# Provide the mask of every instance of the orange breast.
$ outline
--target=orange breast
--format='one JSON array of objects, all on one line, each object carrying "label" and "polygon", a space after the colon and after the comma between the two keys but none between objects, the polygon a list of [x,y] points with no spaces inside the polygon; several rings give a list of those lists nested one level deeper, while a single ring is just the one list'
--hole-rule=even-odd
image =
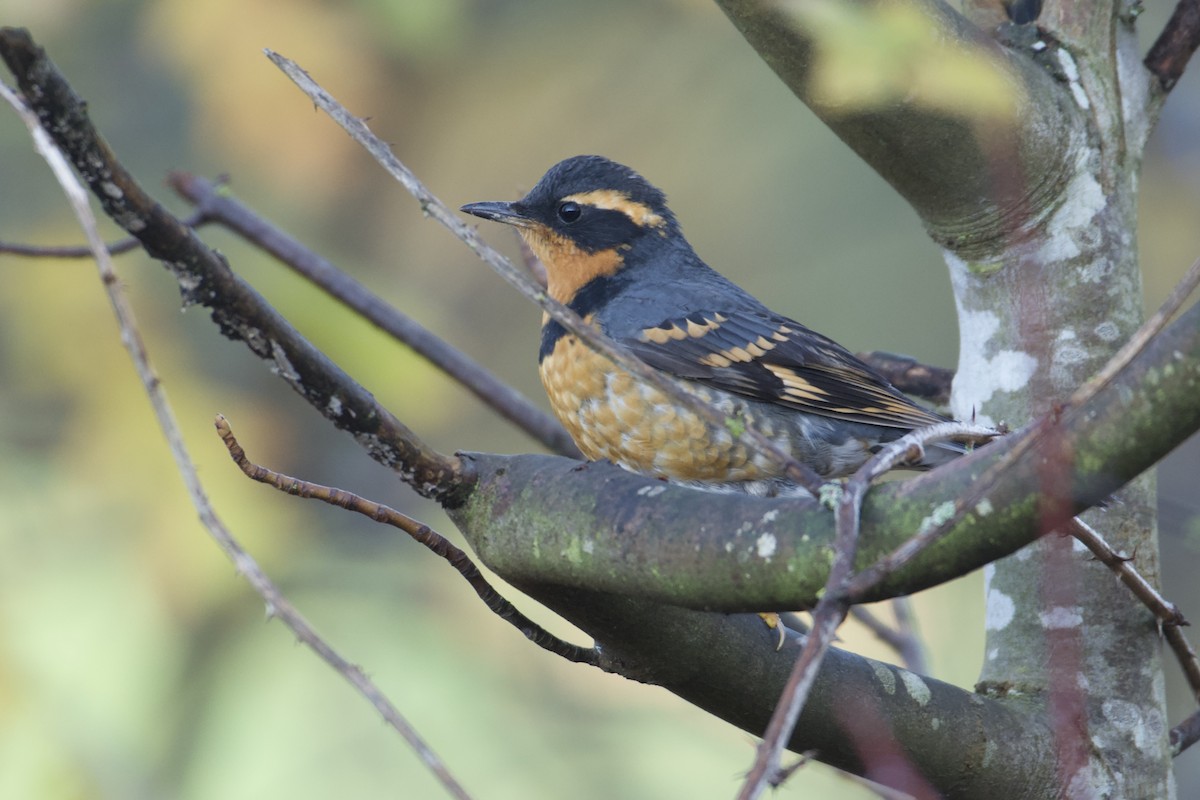
[{"label": "orange breast", "polygon": [[[711,426],[694,413],[678,406],[658,390],[643,385],[567,333],[558,340],[552,352],[541,359],[540,375],[554,411],[584,454],[592,460],[606,459],[642,474],[687,481],[726,482],[759,480],[779,476],[779,470],[767,457],[753,456],[723,427]],[[785,431],[777,431],[772,419],[755,419],[746,403],[730,394],[688,382],[685,387],[712,403],[733,420],[737,415],[786,448],[790,443]]]}]

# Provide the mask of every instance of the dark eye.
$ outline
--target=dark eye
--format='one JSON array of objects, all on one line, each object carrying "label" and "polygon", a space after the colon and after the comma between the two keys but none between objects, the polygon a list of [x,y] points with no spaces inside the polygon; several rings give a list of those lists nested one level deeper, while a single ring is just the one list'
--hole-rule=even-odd
[{"label": "dark eye", "polygon": [[560,204],[557,211],[559,219],[566,223],[573,223],[581,216],[582,210],[581,206],[577,203],[572,201],[567,201]]}]

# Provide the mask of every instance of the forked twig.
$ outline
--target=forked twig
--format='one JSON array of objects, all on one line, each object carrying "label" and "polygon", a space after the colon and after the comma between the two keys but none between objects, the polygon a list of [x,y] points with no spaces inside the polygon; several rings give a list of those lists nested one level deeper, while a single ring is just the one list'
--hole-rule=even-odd
[{"label": "forked twig", "polygon": [[912,627],[912,618],[907,597],[897,597],[889,603],[897,617],[897,624],[895,628],[880,619],[863,606],[855,606],[850,609],[850,616],[869,630],[881,641],[893,649],[899,657],[904,667],[910,671],[920,673],[927,673],[927,666],[923,648]]},{"label": "forked twig", "polygon": [[209,309],[222,335],[239,343],[268,364],[285,383],[338,428],[351,433],[371,457],[396,472],[418,492],[446,503],[458,502],[470,489],[476,477],[462,459],[437,452],[377,401],[374,396],[295,330],[263,297],[233,272],[228,262],[149,195],[118,158],[88,118],[86,104],[25,29],[0,27],[0,55],[13,73],[45,128],[88,184],[101,207],[111,219],[141,241],[147,253],[167,268],[179,285],[185,307],[196,303]]},{"label": "forked twig", "polygon": [[573,645],[554,636],[524,615],[498,592],[485,578],[466,553],[428,526],[388,506],[365,499],[351,492],[298,479],[251,462],[236,439],[226,418],[219,414],[214,422],[217,431],[235,463],[252,480],[271,486],[287,494],[307,499],[315,499],[366,516],[374,521],[393,526],[409,534],[412,538],[449,563],[471,586],[488,608],[515,627],[533,643],[572,662],[599,665],[599,653],[594,649]]},{"label": "forked twig", "polygon": [[552,452],[569,457],[581,457],[571,438],[557,421],[498,378],[484,366],[452,346],[376,295],[366,287],[228,194],[222,193],[212,181],[183,172],[169,174],[168,184],[177,192],[196,205],[205,219],[221,224],[272,255],[282,263],[310,281],[381,330],[407,346],[466,388],[487,405],[540,442]]},{"label": "forked twig", "polygon": [[121,332],[121,339],[131,357],[188,492],[202,522],[218,545],[266,603],[269,616],[278,618],[308,647],[346,679],[376,708],[387,724],[400,734],[450,795],[461,800],[471,799],[440,759],[387,698],[359,668],[345,659],[323,640],[262,571],[255,560],[243,549],[217,515],[200,481],[160,381],[152,367],[131,307],[113,267],[107,247],[101,238],[84,189],[75,176],[66,160],[36,116],[8,86],[0,81],[0,96],[11,105],[29,128],[36,149],[44,157],[62,188],[86,236]]},{"label": "forked twig", "polygon": [[[45,246],[0,242],[0,254],[4,254],[32,258],[76,259],[94,257],[94,251],[89,245],[73,246]],[[110,255],[120,255],[142,247],[141,242],[134,237],[126,237],[103,246]],[[209,221],[201,210],[197,211],[181,220],[181,224],[193,229],[197,229]]]}]

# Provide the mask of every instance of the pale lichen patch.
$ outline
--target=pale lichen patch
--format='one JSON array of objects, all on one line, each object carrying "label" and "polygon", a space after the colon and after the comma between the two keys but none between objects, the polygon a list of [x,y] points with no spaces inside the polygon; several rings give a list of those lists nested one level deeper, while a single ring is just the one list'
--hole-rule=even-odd
[{"label": "pale lichen patch", "polygon": [[758,556],[763,559],[768,561],[775,553],[777,549],[777,541],[775,535],[768,533],[764,533],[757,538],[756,545],[756,551]]},{"label": "pale lichen patch", "polygon": [[1024,388],[1037,369],[1037,359],[1026,352],[996,347],[993,338],[1001,331],[1001,319],[994,311],[970,309],[964,306],[961,299],[969,294],[967,283],[972,273],[969,265],[955,254],[947,250],[943,254],[954,283],[960,323],[960,357],[951,404],[952,415],[959,419],[973,419],[977,424],[995,426],[997,421],[979,411],[999,392],[1014,392]]},{"label": "pale lichen patch", "polygon": [[1080,75],[1074,58],[1065,47],[1058,47],[1055,53],[1074,99],[1081,109],[1086,110],[1090,109],[1090,101],[1080,82]]},{"label": "pale lichen patch", "polygon": [[1079,607],[1064,607],[1060,606],[1038,613],[1039,623],[1046,629],[1066,629],[1079,627],[1084,621]]},{"label": "pale lichen patch", "polygon": [[955,508],[955,501],[947,500],[939,504],[932,509],[929,515],[922,519],[918,529],[919,534],[923,534],[939,526],[947,521],[953,516]]},{"label": "pale lichen patch", "polygon": [[871,661],[871,664],[876,677],[882,685],[885,692],[890,695],[895,694],[896,686],[895,675],[889,667],[881,662]]},{"label": "pale lichen patch", "polygon": [[1007,627],[1015,617],[1015,604],[1012,598],[1006,594],[996,589],[989,589],[987,595],[985,621],[985,630],[992,631],[1000,631]]},{"label": "pale lichen patch", "polygon": [[291,363],[283,349],[277,342],[271,340],[270,344],[274,366],[271,368],[273,372],[289,382],[299,382],[299,375]]},{"label": "pale lichen patch", "polygon": [[1116,341],[1120,336],[1120,329],[1114,322],[1107,320],[1096,325],[1093,329],[1093,333],[1102,341],[1109,343]]},{"label": "pale lichen patch", "polygon": [[923,707],[931,701],[932,694],[926,682],[917,674],[906,670],[901,670],[899,674],[904,685],[909,695],[916,701],[918,705]]}]

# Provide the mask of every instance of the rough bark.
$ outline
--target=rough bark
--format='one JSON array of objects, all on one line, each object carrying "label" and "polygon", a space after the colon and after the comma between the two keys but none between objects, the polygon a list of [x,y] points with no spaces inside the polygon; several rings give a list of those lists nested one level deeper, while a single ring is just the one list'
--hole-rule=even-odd
[{"label": "rough bark", "polygon": [[[820,95],[821,72],[830,62],[830,38],[821,39],[812,3],[805,12],[759,0],[719,0],[722,7],[790,88],[915,206],[949,264],[960,322],[960,358],[951,405],[957,417],[1019,425],[1053,407],[1103,364],[1140,323],[1142,296],[1136,249],[1136,193],[1139,162],[1161,100],[1137,57],[1133,15],[1119,3],[1050,3],[1034,27],[998,22],[998,3],[967,3],[968,20],[938,1],[853,5],[869,19],[883,20],[880,9],[902,9],[921,18],[933,41],[973,50],[1011,93],[1009,118],[964,112],[951,142],[937,141],[943,109],[914,92],[890,95],[881,103],[838,108]],[[1059,792],[1071,796],[1169,796],[1173,794],[1159,646],[1152,620],[1102,573],[1083,568],[1084,556],[1067,541],[1052,536],[988,568],[988,644],[980,685],[996,697],[1037,697],[1044,706],[1055,729]],[[1107,510],[1090,517],[1118,549],[1137,554],[1137,567],[1153,581],[1158,577],[1153,478],[1147,475],[1125,487]],[[1069,503],[1063,471],[1073,455],[1067,445],[1042,464],[1041,530]]]}]

